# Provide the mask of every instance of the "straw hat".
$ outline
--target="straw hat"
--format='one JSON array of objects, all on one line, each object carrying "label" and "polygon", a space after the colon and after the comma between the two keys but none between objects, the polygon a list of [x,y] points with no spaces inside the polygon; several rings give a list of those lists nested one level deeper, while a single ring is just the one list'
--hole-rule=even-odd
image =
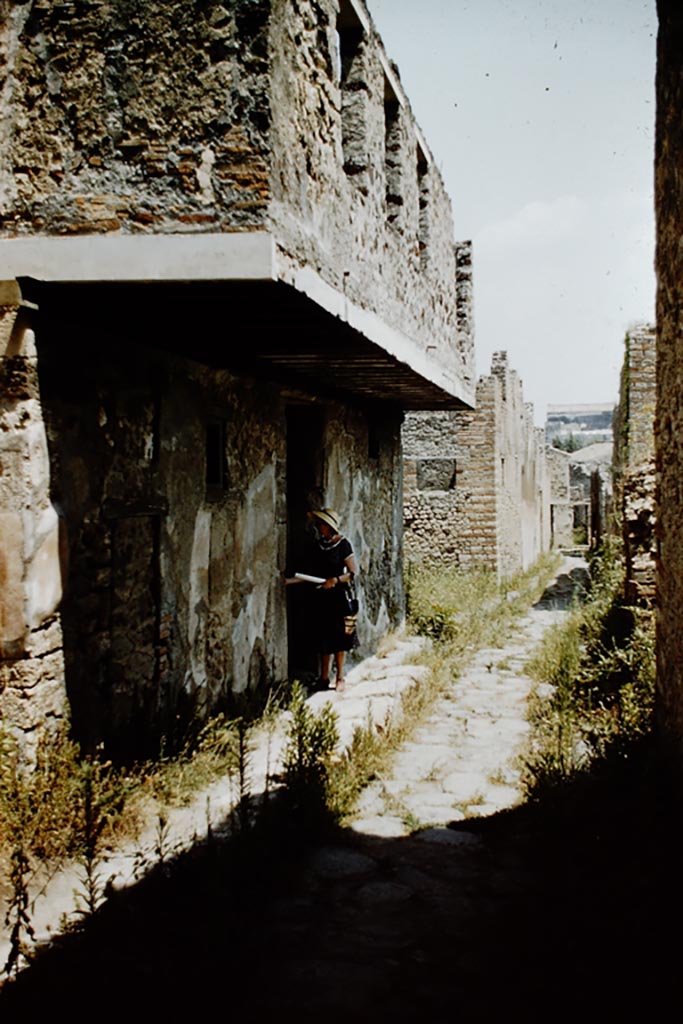
[{"label": "straw hat", "polygon": [[339,514],[333,509],[329,508],[325,508],[320,510],[313,510],[312,515],[320,519],[331,527],[337,532],[339,531],[340,521]]}]

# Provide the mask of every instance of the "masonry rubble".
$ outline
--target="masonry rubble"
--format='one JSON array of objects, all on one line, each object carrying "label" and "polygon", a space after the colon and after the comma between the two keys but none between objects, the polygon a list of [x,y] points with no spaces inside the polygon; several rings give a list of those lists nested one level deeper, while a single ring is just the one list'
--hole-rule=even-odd
[{"label": "masonry rubble", "polygon": [[458,328],[458,295],[467,291],[465,270],[457,273],[450,199],[363,0],[243,0],[207,5],[200,0],[174,0],[136,5],[38,3],[4,6],[0,50],[5,77],[0,155],[0,533],[0,719],[23,743],[33,747],[46,727],[68,717],[83,747],[134,758],[153,748],[184,717],[227,707],[233,694],[258,689],[310,668],[305,624],[294,601],[287,607],[280,574],[301,548],[304,514],[315,503],[337,507],[360,564],[362,656],[403,617],[401,420],[405,409],[468,409],[474,401],[473,339]]},{"label": "masonry rubble", "polygon": [[[510,368],[505,351],[493,355],[490,375],[482,376],[477,385],[474,410],[408,412],[403,427],[405,484],[404,511],[407,557],[415,562],[453,564],[465,569],[486,567],[503,579],[532,564],[551,544],[551,508],[566,503],[568,490],[568,466],[555,458],[550,464],[542,429],[534,426],[533,407],[524,401],[522,383],[516,371]],[[565,538],[564,523],[558,522],[557,544]]]}]

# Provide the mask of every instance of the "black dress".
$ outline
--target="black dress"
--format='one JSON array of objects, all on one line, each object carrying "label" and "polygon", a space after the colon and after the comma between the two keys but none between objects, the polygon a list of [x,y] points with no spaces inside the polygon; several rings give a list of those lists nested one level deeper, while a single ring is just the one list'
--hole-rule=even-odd
[{"label": "black dress", "polygon": [[[359,646],[354,620],[349,619],[345,594],[346,588],[343,583],[328,589],[315,589],[311,596],[310,607],[314,646],[320,654],[330,654],[340,651],[349,651]],[[326,579],[348,574],[346,559],[353,554],[352,546],[346,538],[342,537],[331,544],[317,543],[311,552],[310,573]]]}]

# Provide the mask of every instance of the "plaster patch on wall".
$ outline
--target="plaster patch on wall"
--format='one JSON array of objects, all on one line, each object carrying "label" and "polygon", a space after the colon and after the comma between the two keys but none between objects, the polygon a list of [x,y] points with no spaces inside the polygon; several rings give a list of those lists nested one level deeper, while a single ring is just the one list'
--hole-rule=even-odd
[{"label": "plaster patch on wall", "polygon": [[200,200],[204,205],[209,205],[215,202],[215,195],[212,182],[212,173],[215,162],[215,155],[212,149],[207,147],[202,152],[200,165],[197,170],[197,180],[200,191]]},{"label": "plaster patch on wall", "polygon": [[190,568],[190,581],[188,627],[188,636],[190,651],[190,672],[185,686],[204,687],[207,682],[205,639],[208,622],[208,577],[212,512],[208,509],[200,508],[196,513]]},{"label": "plaster patch on wall", "polygon": [[55,508],[50,506],[39,515],[34,525],[33,550],[27,561],[25,590],[26,596],[26,618],[31,629],[35,629],[47,618],[57,610],[63,594],[59,544],[59,520]]},{"label": "plaster patch on wall", "polygon": [[235,570],[241,576],[235,581],[242,595],[242,606],[232,630],[234,657],[233,665],[235,690],[240,693],[248,686],[253,650],[263,648],[263,639],[267,618],[269,592],[274,584],[272,573],[273,558],[269,555],[270,547],[276,543],[275,524],[276,494],[274,465],[270,464],[261,471],[248,488],[239,516],[238,531],[241,541],[237,546],[238,558]]}]

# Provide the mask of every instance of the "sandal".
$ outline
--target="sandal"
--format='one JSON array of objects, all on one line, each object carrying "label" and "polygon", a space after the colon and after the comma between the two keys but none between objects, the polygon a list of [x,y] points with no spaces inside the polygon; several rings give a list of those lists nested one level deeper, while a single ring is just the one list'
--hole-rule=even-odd
[{"label": "sandal", "polygon": [[336,692],[343,692],[345,688],[345,680],[342,678],[337,678],[335,685]]}]

